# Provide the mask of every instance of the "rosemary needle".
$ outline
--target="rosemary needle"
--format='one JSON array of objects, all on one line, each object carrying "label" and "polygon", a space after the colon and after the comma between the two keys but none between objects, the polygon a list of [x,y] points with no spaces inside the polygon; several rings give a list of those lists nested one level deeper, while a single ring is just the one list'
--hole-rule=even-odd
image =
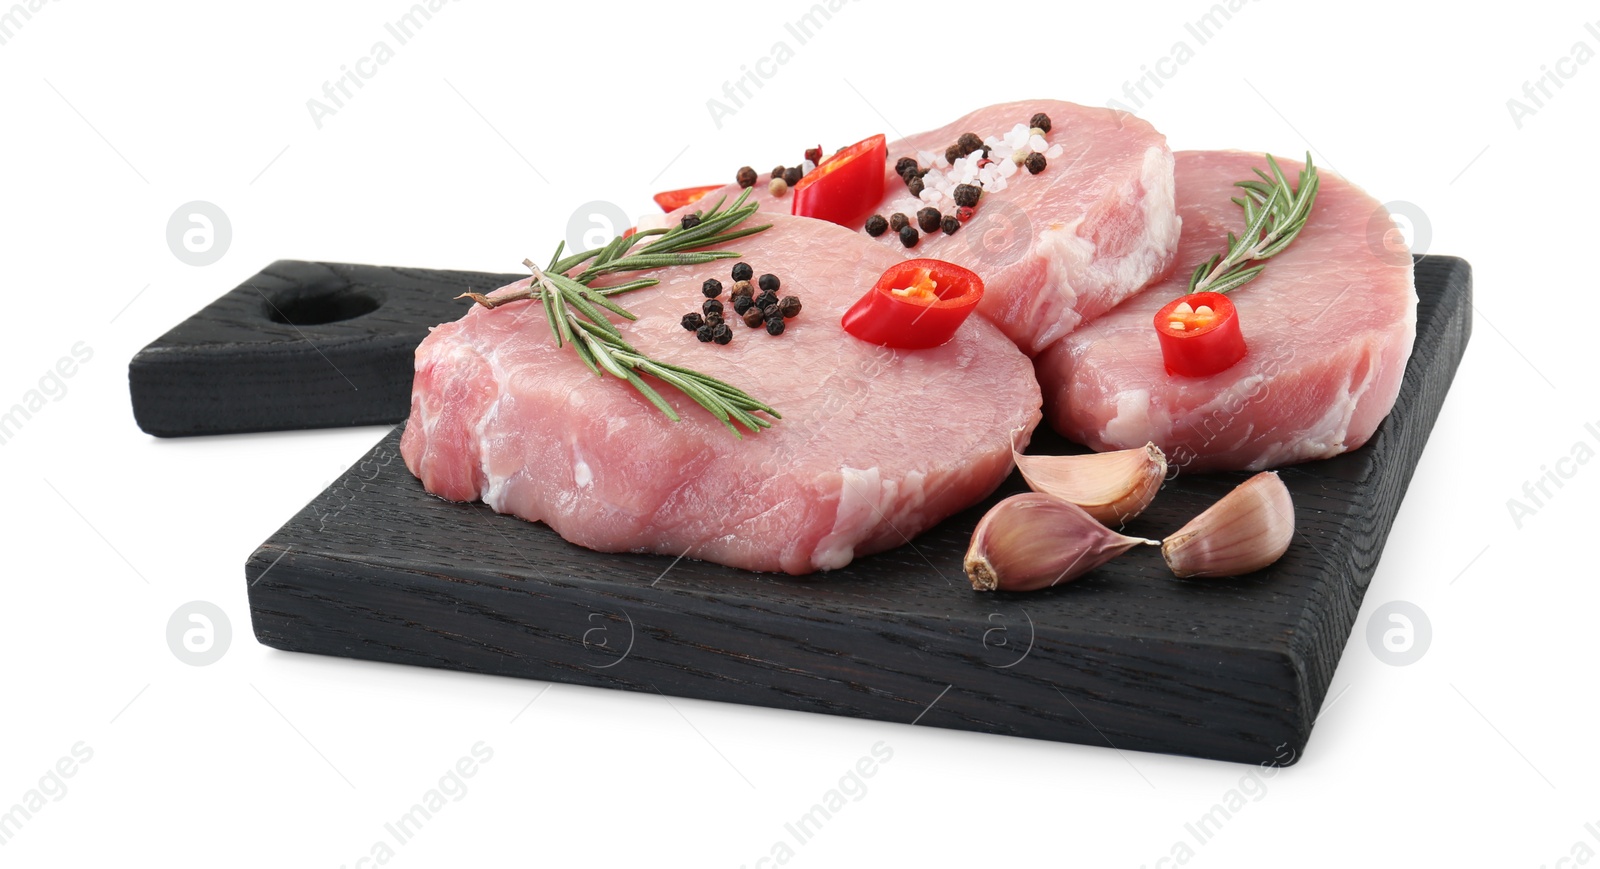
[{"label": "rosemary needle", "polygon": [[1258,168],[1254,170],[1259,179],[1235,182],[1245,193],[1245,197],[1231,199],[1243,209],[1247,227],[1242,236],[1229,235],[1227,253],[1216,255],[1197,267],[1190,276],[1189,293],[1207,291],[1225,294],[1250,282],[1264,270],[1265,264],[1246,267],[1246,263],[1263,261],[1282,251],[1292,243],[1306,224],[1317,194],[1319,177],[1308,152],[1296,186],[1292,188],[1273,156],[1267,155],[1270,174]]},{"label": "rosemary needle", "polygon": [[[759,206],[746,203],[748,189],[726,210],[722,199],[695,226],[654,229],[618,237],[600,248],[563,257],[564,243],[560,244],[544,269],[529,260],[523,262],[534,274],[528,288],[492,298],[472,292],[460,295],[490,309],[512,301],[538,298],[558,347],[570,346],[584,365],[598,376],[610,375],[626,381],[675,423],[681,418],[659,392],[639,376],[640,371],[681,392],[707,410],[735,434],[742,437],[736,423],[753,432],[769,427],[782,416],[774,409],[728,383],[705,374],[648,357],[626,341],[606,312],[630,321],[637,318],[609,297],[659,284],[658,278],[641,278],[603,288],[591,288],[588,283],[605,275],[703,263],[742,256],[734,251],[693,249],[722,244],[769,229],[770,225],[739,227]],[[634,246],[644,239],[651,239],[635,251]]]}]

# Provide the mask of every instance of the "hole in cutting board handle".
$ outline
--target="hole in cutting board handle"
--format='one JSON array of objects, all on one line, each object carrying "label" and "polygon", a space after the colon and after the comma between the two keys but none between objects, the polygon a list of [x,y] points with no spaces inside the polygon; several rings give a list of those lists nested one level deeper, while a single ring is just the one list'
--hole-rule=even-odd
[{"label": "hole in cutting board handle", "polygon": [[378,309],[384,301],[376,294],[354,289],[345,284],[317,283],[287,289],[272,295],[265,311],[268,318],[274,322],[298,326],[318,325],[355,319]]}]

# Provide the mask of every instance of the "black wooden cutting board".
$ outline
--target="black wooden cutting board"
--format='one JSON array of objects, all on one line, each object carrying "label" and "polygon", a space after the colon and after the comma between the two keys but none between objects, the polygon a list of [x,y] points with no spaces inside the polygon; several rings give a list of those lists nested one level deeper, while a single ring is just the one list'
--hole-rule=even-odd
[{"label": "black wooden cutting board", "polygon": [[[1418,334],[1396,406],[1366,448],[1282,471],[1296,503],[1297,536],[1284,558],[1263,572],[1231,579],[1176,581],[1153,549],[1141,548],[1066,586],[1030,594],[978,594],[966,582],[960,564],[972,527],[989,503],[1024,488],[1017,474],[988,501],[951,518],[902,547],[808,579],[759,574],[671,557],[596,553],[566,543],[546,527],[428,496],[398,457],[399,428],[250,555],[245,571],[256,637],[275,648],[1019,736],[1248,762],[1292,763],[1303,750],[1394,518],[1469,337],[1471,272],[1462,259],[1428,256],[1417,262]],[[1248,475],[1179,475],[1129,533],[1158,538],[1176,529]],[[1066,451],[1071,447],[1041,430],[1030,452]]]},{"label": "black wooden cutting board", "polygon": [[146,346],[129,363],[129,388],[135,420],[144,432],[163,437],[395,423],[408,414],[414,350],[432,326],[461,317],[467,303],[453,298],[467,290],[487,292],[526,275],[281,260],[271,264]]}]

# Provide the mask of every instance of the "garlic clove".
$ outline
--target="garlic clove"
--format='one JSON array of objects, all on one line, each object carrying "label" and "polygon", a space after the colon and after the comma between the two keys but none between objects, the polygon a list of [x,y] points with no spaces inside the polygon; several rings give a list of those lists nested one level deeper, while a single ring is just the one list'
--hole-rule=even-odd
[{"label": "garlic clove", "polygon": [[1277,561],[1287,549],[1293,537],[1295,524],[1293,504],[1289,491],[1275,472],[1262,472],[1249,479],[1162,542],[1162,553],[1173,573],[1180,578],[1236,576],[1263,568]]},{"label": "garlic clove", "polygon": [[1151,442],[1142,448],[1067,456],[1029,456],[1016,450],[1016,433],[1013,433],[1013,459],[1032,490],[1075,503],[1106,526],[1120,526],[1138,515],[1151,503],[1161,486],[1167,471],[1165,454]]},{"label": "garlic clove", "polygon": [[976,591],[1026,591],[1044,588],[1070,581],[1135,546],[1160,544],[1156,541],[1125,536],[1109,529],[1079,506],[1043,493],[1023,493],[1004,499],[988,511],[975,528],[963,566]]}]

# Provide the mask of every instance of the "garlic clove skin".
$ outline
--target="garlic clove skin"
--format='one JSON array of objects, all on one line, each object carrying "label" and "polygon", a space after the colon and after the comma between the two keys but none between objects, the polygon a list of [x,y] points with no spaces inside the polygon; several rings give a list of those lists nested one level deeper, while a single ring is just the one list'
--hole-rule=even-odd
[{"label": "garlic clove skin", "polygon": [[1152,442],[1141,448],[1066,456],[1030,456],[1018,452],[1013,434],[1013,460],[1032,489],[1078,505],[1106,526],[1119,527],[1138,515],[1151,503],[1163,483],[1168,467],[1164,453]]},{"label": "garlic clove skin", "polygon": [[988,511],[975,528],[963,566],[976,591],[1029,591],[1066,583],[1138,545],[1159,545],[1158,541],[1125,536],[1111,530],[1077,505],[1042,493],[1023,493],[1004,499]]},{"label": "garlic clove skin", "polygon": [[1253,476],[1162,542],[1162,553],[1171,570],[1179,578],[1236,576],[1264,568],[1278,560],[1287,549],[1294,535],[1294,510],[1290,493],[1276,473],[1268,471]]}]

